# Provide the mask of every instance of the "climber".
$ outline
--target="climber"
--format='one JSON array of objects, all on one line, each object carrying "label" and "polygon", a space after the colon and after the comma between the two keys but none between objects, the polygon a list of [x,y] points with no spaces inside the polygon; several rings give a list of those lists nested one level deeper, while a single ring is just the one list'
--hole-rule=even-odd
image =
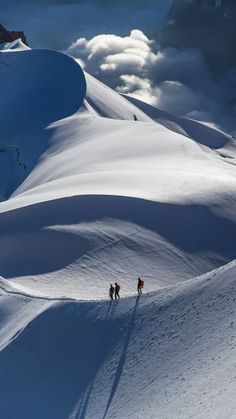
[{"label": "climber", "polygon": [[120,285],[117,283],[115,283],[115,301],[117,298],[120,299],[120,294],[119,296],[120,289]]},{"label": "climber", "polygon": [[141,278],[138,278],[138,283],[137,290],[139,295],[142,294],[142,291],[144,287],[144,282],[145,281],[141,280]]},{"label": "climber", "polygon": [[112,301],[113,300],[115,289],[113,285],[111,284],[110,283],[109,294],[110,297]]}]

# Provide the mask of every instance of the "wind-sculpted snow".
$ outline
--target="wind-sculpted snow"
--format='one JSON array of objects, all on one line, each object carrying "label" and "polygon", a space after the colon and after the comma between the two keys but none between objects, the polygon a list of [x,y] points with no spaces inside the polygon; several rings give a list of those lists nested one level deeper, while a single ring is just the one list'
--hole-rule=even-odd
[{"label": "wind-sculpted snow", "polygon": [[1,204],[2,235],[1,240],[3,250],[0,256],[1,274],[29,294],[35,292],[48,296],[63,296],[87,299],[106,296],[108,283],[113,279],[121,282],[123,293],[129,295],[135,291],[136,276],[145,275],[148,291],[194,277],[230,261],[236,256],[235,205],[236,177],[234,166],[218,156],[209,148],[201,148],[188,137],[176,133],[154,122],[123,121],[91,116],[85,113],[68,118],[53,125],[50,130],[50,143],[41,160],[28,177],[9,200]]},{"label": "wind-sculpted snow", "polygon": [[76,112],[82,104],[86,91],[86,84],[83,72],[73,59],[60,53],[44,50],[21,50],[19,43],[13,43],[0,53],[0,146],[1,150],[0,157],[0,193],[3,199],[9,196],[20,183],[25,179],[36,163],[47,146],[48,136],[46,129],[50,123],[69,116]]},{"label": "wind-sculpted snow", "polygon": [[235,223],[220,216],[214,210],[203,205],[182,205],[161,203],[126,197],[86,195],[45,202],[3,213],[0,218],[1,235],[0,240],[1,251],[0,258],[1,273],[16,289],[29,295],[33,294],[49,297],[62,297],[82,299],[106,298],[109,281],[120,281],[123,295],[132,295],[136,290],[136,279],[141,273],[146,282],[146,291],[151,291],[162,287],[189,279],[235,258],[236,240],[236,227]]}]

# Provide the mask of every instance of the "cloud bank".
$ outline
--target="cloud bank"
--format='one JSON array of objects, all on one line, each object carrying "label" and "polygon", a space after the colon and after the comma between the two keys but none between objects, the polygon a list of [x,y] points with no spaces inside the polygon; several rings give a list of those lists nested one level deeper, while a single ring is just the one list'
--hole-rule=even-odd
[{"label": "cloud bank", "polygon": [[111,34],[98,35],[89,39],[80,38],[70,46],[67,52],[76,58],[80,60],[85,70],[119,92],[132,95],[175,114],[205,121],[221,127],[231,132],[236,131],[235,121],[236,113],[236,70],[231,70],[216,79],[207,66],[201,53],[197,50],[168,48],[158,52],[156,42],[151,40],[140,30],[132,30],[130,35],[124,37]]}]

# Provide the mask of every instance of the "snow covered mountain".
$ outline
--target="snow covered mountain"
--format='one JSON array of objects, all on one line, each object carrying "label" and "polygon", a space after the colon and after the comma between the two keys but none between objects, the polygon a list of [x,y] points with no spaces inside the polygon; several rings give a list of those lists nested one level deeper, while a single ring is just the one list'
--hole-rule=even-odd
[{"label": "snow covered mountain", "polygon": [[183,0],[174,0],[169,12],[168,17],[161,34],[161,44],[163,48],[169,46],[179,48],[183,47],[192,48],[200,48],[208,62],[214,70],[226,70],[235,66],[236,46],[235,30],[236,16],[236,4],[234,0],[193,0],[189,1]]},{"label": "snow covered mountain", "polygon": [[[0,51],[0,134],[1,142],[0,165],[0,186],[2,201],[0,205],[0,290],[0,379],[3,387],[0,393],[0,418],[88,418],[92,419],[119,418],[234,418],[236,413],[235,393],[235,347],[236,251],[236,140],[225,133],[194,121],[177,117],[135,99],[121,96],[82,71],[78,63],[67,55],[45,50],[30,50],[17,40]],[[120,282],[122,299],[118,303],[106,301],[110,282]],[[137,276],[144,278],[146,295],[136,298]]]}]

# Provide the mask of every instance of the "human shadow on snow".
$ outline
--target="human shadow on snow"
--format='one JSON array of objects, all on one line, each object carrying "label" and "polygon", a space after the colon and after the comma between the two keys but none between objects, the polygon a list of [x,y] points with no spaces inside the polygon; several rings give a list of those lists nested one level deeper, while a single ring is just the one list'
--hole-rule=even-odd
[{"label": "human shadow on snow", "polygon": [[[79,402],[79,405],[75,407],[72,415],[71,418],[76,419],[85,419],[85,418],[89,404],[90,399],[94,386],[97,377],[97,373],[99,369],[94,375],[85,391],[84,392]],[[108,303],[108,307],[106,312],[105,319],[107,321],[111,320],[113,318],[118,302],[119,301],[109,301]]]},{"label": "human shadow on snow", "polygon": [[[40,419],[64,419],[71,416],[72,408],[75,413],[74,417],[81,419],[85,416],[93,386],[97,373],[115,344],[119,339],[119,332],[116,326],[116,319],[111,318],[112,312],[108,319],[104,319],[104,314],[97,303],[59,303],[34,319],[0,354],[0,378],[1,382],[0,403],[0,418],[14,418],[18,417]],[[14,403],[12,403],[12,394],[14,394]],[[75,409],[79,399],[79,407]]]},{"label": "human shadow on snow", "polygon": [[126,359],[127,353],[128,348],[133,329],[135,324],[134,322],[138,305],[140,300],[140,295],[138,295],[136,299],[135,305],[133,309],[125,335],[123,342],[123,344],[120,356],[117,366],[115,374],[114,382],[113,383],[110,394],[105,411],[103,418],[104,419],[105,419],[114,397],[120,381]]}]

